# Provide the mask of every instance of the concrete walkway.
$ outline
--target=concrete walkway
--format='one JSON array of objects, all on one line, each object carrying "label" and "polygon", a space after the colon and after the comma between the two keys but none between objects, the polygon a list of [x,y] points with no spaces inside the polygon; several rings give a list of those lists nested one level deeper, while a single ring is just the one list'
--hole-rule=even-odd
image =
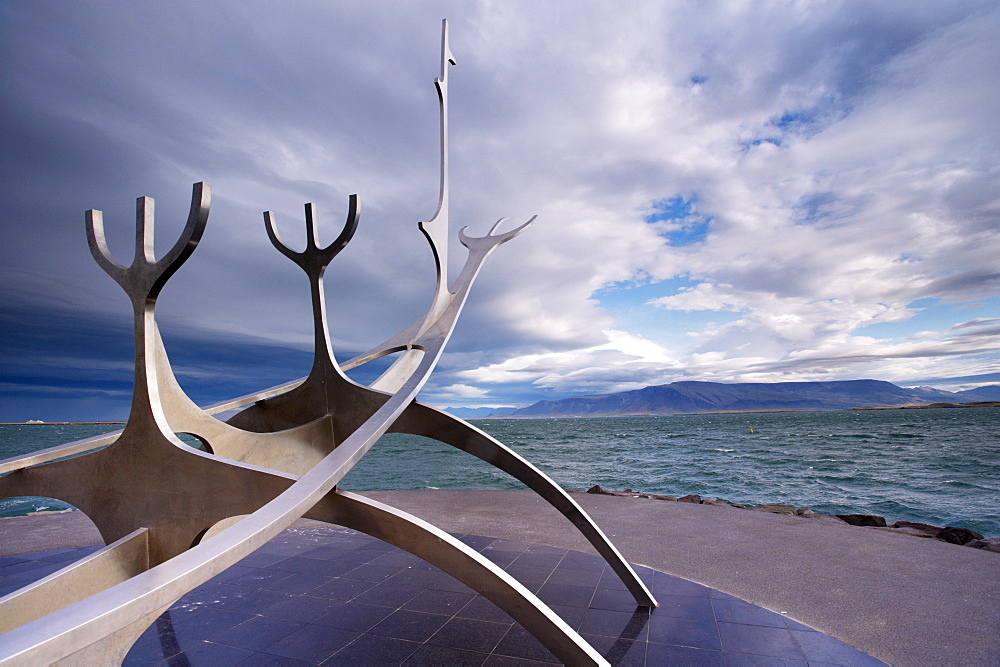
[{"label": "concrete walkway", "polygon": [[[890,664],[1000,664],[1000,554],[914,537],[816,519],[677,502],[579,494],[574,496],[630,561],[709,586],[798,620]],[[519,540],[594,553],[570,522],[530,492],[526,491],[365,491],[368,496],[410,512],[448,531]],[[91,523],[79,513],[0,520],[0,555],[91,544],[100,541]]]}]

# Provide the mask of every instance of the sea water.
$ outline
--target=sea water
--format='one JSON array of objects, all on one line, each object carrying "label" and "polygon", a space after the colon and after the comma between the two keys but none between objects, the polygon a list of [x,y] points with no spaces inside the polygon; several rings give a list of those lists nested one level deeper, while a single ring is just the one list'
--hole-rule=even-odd
[{"label": "sea water", "polygon": [[[638,417],[507,420],[477,420],[472,423],[519,453],[567,489],[582,491],[597,483],[606,488],[673,495],[699,494],[703,498],[743,504],[780,503],[827,513],[881,514],[890,523],[901,520],[965,527],[991,537],[1000,537],[1000,408],[978,408],[757,413]],[[392,434],[383,437],[343,480],[340,487],[350,490],[450,488],[523,489],[520,483],[476,458],[437,442],[418,437]],[[0,425],[0,459],[115,429],[121,425]],[[0,499],[0,517],[66,506],[51,499]]]}]

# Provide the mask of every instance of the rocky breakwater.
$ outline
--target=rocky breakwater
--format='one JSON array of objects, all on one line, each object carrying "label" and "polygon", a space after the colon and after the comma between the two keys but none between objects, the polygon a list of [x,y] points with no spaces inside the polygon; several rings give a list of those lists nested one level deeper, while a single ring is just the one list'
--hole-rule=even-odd
[{"label": "rocky breakwater", "polygon": [[661,500],[719,506],[797,516],[807,519],[829,521],[905,534],[921,538],[934,539],[954,544],[1000,553],[1000,538],[986,538],[977,532],[958,527],[950,526],[940,527],[918,522],[899,521],[888,526],[884,517],[876,515],[858,514],[843,514],[839,515],[819,513],[807,508],[797,508],[791,505],[779,504],[743,505],[702,498],[698,495],[692,494],[679,497],[630,490],[616,491],[603,488],[599,485],[594,485],[585,493],[604,495]]}]

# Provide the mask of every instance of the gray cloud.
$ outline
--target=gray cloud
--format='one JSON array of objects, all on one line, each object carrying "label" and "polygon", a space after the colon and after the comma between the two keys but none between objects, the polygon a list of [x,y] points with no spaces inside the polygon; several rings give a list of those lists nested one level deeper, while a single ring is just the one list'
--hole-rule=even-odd
[{"label": "gray cloud", "polygon": [[[877,322],[904,322],[920,311],[920,299],[987,304],[964,318],[981,317],[997,295],[998,90],[1000,14],[989,1],[900,6],[847,2],[801,7],[789,4],[577,3],[571,8],[527,2],[398,4],[349,2],[331,4],[243,2],[98,5],[8,2],[0,10],[4,207],[0,214],[0,284],[5,295],[43,308],[128,318],[123,296],[87,255],[82,229],[83,209],[103,208],[113,252],[128,261],[135,196],[157,197],[158,243],[167,248],[184,221],[192,181],[206,180],[215,186],[210,226],[197,253],[164,291],[158,314],[182,336],[221,341],[234,334],[247,343],[308,351],[311,330],[303,276],[265,240],[260,211],[272,209],[289,244],[303,242],[302,204],[318,205],[323,239],[337,234],[351,192],[362,196],[362,227],[328,272],[331,329],[339,355],[349,356],[393,333],[423,313],[430,296],[434,269],[416,222],[433,214],[437,193],[436,77],[440,18],[449,17],[458,67],[452,69],[452,224],[482,230],[502,215],[539,222],[489,261],[428,394],[474,400],[469,372],[497,402],[531,402],[541,392],[580,393],[686,377],[732,379],[769,372],[824,378],[868,372],[890,378],[971,375],[996,358],[948,337],[905,353],[856,330]],[[674,333],[645,330],[622,341],[614,296],[594,297],[603,286],[674,280],[679,276],[704,286],[678,295],[675,286],[635,311],[715,309],[737,314],[720,325],[700,325],[682,346]],[[677,248],[645,220],[654,202],[678,195],[693,201],[708,230],[703,241]],[[490,378],[491,369],[516,367],[518,382]],[[465,252],[453,243],[452,271],[457,271]]]}]

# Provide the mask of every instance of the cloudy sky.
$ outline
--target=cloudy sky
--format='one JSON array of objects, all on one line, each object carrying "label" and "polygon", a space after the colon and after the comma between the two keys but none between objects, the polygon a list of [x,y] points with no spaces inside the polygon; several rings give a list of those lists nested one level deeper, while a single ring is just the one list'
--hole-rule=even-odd
[{"label": "cloudy sky", "polygon": [[[437,77],[442,17],[451,24],[451,178],[453,235],[464,224],[480,235],[501,216],[517,224],[537,214],[536,224],[490,257],[423,400],[438,406],[521,406],[546,398],[617,391],[680,380],[770,381],[874,378],[957,390],[1000,380],[1000,7],[994,2],[420,2],[40,2],[0,2],[0,188],[0,421],[122,418],[127,414],[133,354],[129,302],[88,255],[83,210],[103,209],[110,248],[126,265],[131,258],[135,197],[155,196],[159,252],[171,247],[185,220],[193,182],[213,185],[212,212],[203,242],[159,298],[157,315],[180,381],[196,401],[208,403],[302,376],[311,364],[311,325],[306,277],[268,244],[260,212],[272,209],[288,244],[304,244],[303,203],[316,203],[323,243],[339,234],[351,192],[361,196],[360,231],[326,273],[333,346],[342,360],[365,350],[409,324],[427,309],[433,288],[433,262],[416,222],[433,216],[438,189]],[[455,239],[451,247],[453,277],[466,254]]]}]

